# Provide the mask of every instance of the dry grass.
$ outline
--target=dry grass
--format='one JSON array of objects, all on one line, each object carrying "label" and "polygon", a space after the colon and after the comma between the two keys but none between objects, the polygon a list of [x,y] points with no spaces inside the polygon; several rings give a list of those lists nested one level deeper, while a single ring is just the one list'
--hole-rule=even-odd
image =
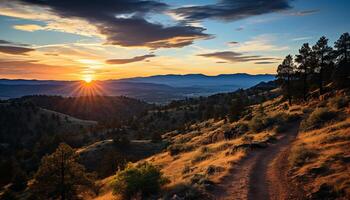
[{"label": "dry grass", "polygon": [[[350,117],[347,113],[346,119],[330,124],[324,124],[323,128],[319,128],[314,130],[300,133],[296,142],[294,143],[290,157],[290,161],[293,166],[292,170],[295,180],[301,184],[308,193],[309,197],[316,199],[322,198],[327,199],[350,199],[350,121]],[[344,110],[335,110],[338,112],[344,112]],[[334,102],[327,106],[335,104]]]}]

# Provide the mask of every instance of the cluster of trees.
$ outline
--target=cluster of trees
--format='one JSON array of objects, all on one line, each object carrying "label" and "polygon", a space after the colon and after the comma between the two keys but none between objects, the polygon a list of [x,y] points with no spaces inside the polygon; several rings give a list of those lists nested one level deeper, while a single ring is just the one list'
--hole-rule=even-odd
[{"label": "cluster of trees", "polygon": [[277,74],[278,81],[282,88],[284,95],[288,100],[291,105],[293,99],[301,99],[305,101],[308,99],[309,92],[317,88],[321,96],[325,92],[323,87],[333,81],[335,87],[340,88],[348,87],[350,83],[349,79],[350,73],[350,68],[349,64],[350,56],[350,37],[349,33],[343,33],[340,37],[334,44],[334,47],[329,46],[327,37],[323,36],[318,40],[316,44],[311,47],[308,43],[304,43],[300,49],[298,54],[294,57],[291,55],[287,55],[283,61],[278,67]]}]

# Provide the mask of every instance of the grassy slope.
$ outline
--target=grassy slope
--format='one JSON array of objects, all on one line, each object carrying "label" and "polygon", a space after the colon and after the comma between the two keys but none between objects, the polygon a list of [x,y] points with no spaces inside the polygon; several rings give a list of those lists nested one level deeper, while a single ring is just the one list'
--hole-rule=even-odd
[{"label": "grassy slope", "polygon": [[[163,173],[171,180],[167,186],[168,190],[182,184],[190,184],[192,178],[199,175],[204,176],[206,180],[212,181],[218,184],[230,171],[238,163],[249,154],[249,147],[236,148],[246,144],[258,144],[265,145],[274,140],[279,138],[279,134],[276,131],[274,126],[258,132],[250,131],[238,136],[231,140],[225,140],[224,135],[224,131],[236,128],[240,123],[249,124],[249,117],[243,117],[240,121],[232,123],[227,122],[223,120],[218,121],[210,120],[194,124],[184,133],[178,134],[177,130],[163,135],[164,139],[168,141],[173,145],[177,145],[183,148],[179,154],[172,155],[167,151],[157,154],[141,161],[147,161],[152,163],[161,167]],[[285,103],[281,103],[280,97],[262,104],[267,116],[273,116],[282,111]],[[111,199],[112,195],[112,189],[111,184],[113,181],[113,175],[101,181],[102,185],[102,190],[100,194],[96,199]],[[291,115],[300,115],[301,111],[297,109],[292,109],[285,112]],[[252,106],[253,111],[253,115],[258,112],[260,105]]]},{"label": "grassy slope", "polygon": [[[318,129],[305,131],[300,133],[297,139],[294,143],[290,157],[291,167],[292,173],[294,180],[302,186],[306,192],[309,198],[318,199],[350,199],[350,115],[349,104],[343,108],[335,108],[330,105],[329,101],[325,100],[320,102],[312,102],[306,106],[309,109],[315,109],[321,106],[338,113],[341,117],[331,119]],[[345,98],[348,96],[342,95],[341,98]]]}]

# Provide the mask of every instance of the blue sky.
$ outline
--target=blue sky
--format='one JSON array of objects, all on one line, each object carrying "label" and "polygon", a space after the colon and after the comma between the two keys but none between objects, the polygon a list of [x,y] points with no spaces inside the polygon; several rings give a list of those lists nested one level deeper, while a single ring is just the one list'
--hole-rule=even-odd
[{"label": "blue sky", "polygon": [[[263,1],[267,10],[255,5],[253,0],[248,3],[240,1],[228,1],[200,0],[172,0],[162,1],[156,6],[151,5],[127,8],[130,3],[140,2],[143,0],[124,0],[121,6],[125,6],[125,10],[114,11],[117,19],[123,22],[114,22],[112,18],[106,17],[102,11],[87,15],[83,8],[90,9],[87,4],[78,8],[66,11],[63,6],[71,7],[68,1],[62,5],[58,3],[36,4],[31,1],[22,0],[16,1],[0,0],[0,41],[7,41],[0,44],[0,78],[70,79],[83,79],[87,77],[94,79],[109,79],[160,74],[175,74],[202,73],[211,75],[244,72],[253,74],[266,73],[274,73],[277,65],[288,54],[296,54],[300,46],[306,42],[313,44],[323,35],[327,37],[331,46],[338,39],[341,34],[350,30],[349,15],[350,1],[344,0],[279,0]],[[199,20],[194,20],[194,13],[200,8],[221,8],[228,5],[232,7],[232,12],[224,9],[222,13],[215,13],[211,16],[201,14]],[[246,5],[255,7],[254,13],[244,11]],[[20,52],[8,51],[8,46],[17,48]],[[112,4],[119,5],[112,0],[108,0]],[[115,10],[107,8],[109,14]],[[268,9],[274,5],[273,11]],[[191,8],[188,13],[187,7]],[[137,25],[135,21],[143,26]]]}]

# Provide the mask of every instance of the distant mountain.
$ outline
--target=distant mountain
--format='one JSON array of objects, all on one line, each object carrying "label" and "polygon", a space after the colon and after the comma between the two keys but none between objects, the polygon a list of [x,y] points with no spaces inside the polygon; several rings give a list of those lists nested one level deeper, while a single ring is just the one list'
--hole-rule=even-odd
[{"label": "distant mountain", "polygon": [[[275,79],[274,75],[265,74],[261,75],[237,74],[226,74],[215,76],[208,76],[201,74],[190,74],[186,75],[161,75],[146,77],[139,77],[115,80],[95,81],[95,84],[99,86],[99,94],[107,96],[126,96],[143,100],[148,102],[159,103],[165,103],[174,100],[183,99],[187,97],[208,96],[216,93],[227,92],[231,92],[241,88],[245,89],[255,85],[261,82],[267,82]],[[0,99],[16,98],[28,95],[51,95],[74,96],[79,96],[83,95],[79,89],[81,89],[81,81],[62,81],[40,80],[23,80],[19,79],[15,80],[4,79],[0,79]]]},{"label": "distant mountain", "polygon": [[174,87],[216,87],[220,86],[245,88],[250,87],[259,83],[263,81],[272,81],[276,76],[268,74],[253,75],[242,73],[238,73],[236,74],[223,74],[215,76],[209,76],[201,74],[173,75],[175,74],[163,75],[159,75],[147,77],[138,77],[134,78],[122,79],[120,80],[126,80],[129,82],[156,83],[154,84],[165,84]]}]

